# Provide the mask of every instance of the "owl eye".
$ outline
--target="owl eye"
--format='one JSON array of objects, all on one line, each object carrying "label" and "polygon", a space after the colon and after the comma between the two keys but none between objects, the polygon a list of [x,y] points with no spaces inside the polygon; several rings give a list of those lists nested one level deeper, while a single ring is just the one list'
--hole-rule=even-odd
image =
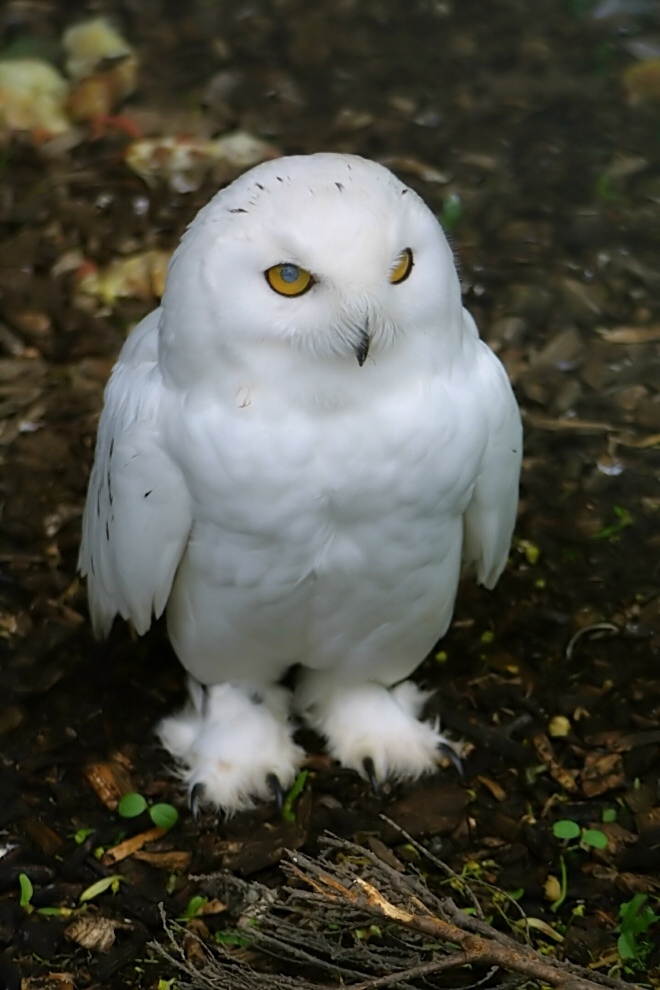
[{"label": "owl eye", "polygon": [[389,274],[389,279],[392,284],[398,284],[406,280],[410,274],[414,265],[413,254],[411,248],[406,248],[401,253],[397,259],[393,268]]},{"label": "owl eye", "polygon": [[281,263],[270,268],[264,273],[267,281],[271,288],[279,294],[292,297],[301,295],[313,285],[314,279],[310,272],[292,263]]}]

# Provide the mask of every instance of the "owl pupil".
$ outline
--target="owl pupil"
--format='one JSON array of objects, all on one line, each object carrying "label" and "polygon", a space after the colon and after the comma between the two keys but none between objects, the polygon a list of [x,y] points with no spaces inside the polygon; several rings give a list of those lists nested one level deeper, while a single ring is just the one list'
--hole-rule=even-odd
[{"label": "owl pupil", "polygon": [[286,264],[281,267],[280,274],[283,281],[287,283],[294,283],[299,277],[299,271],[298,267],[292,264]]}]

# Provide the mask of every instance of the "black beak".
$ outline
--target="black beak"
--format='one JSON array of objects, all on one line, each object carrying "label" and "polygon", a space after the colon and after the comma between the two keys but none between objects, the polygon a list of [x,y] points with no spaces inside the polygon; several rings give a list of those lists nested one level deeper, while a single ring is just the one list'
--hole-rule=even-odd
[{"label": "black beak", "polygon": [[368,355],[370,344],[370,337],[366,329],[362,328],[359,331],[359,338],[354,347],[354,350],[360,367],[362,367],[364,364]]}]

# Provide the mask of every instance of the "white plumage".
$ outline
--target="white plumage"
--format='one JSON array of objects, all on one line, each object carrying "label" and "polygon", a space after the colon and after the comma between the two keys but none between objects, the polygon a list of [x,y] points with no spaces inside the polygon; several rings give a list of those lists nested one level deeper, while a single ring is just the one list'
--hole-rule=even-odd
[{"label": "white plumage", "polygon": [[[452,255],[440,226],[420,198],[380,165],[349,155],[319,154],[279,159],[256,167],[215,196],[191,224],[171,262],[163,303],[128,337],[107,387],[83,525],[80,570],[87,576],[93,629],[104,636],[118,613],[142,633],[166,607],[170,641],[191,678],[190,705],[158,728],[162,741],[175,757],[189,786],[202,785],[205,800],[231,812],[267,795],[274,774],[285,788],[293,781],[304,753],[292,740],[294,710],[325,737],[330,754],[364,774],[364,759],[372,759],[377,777],[413,778],[435,767],[438,728],[418,720],[426,695],[406,679],[449,627],[461,569],[471,568],[480,582],[492,588],[506,563],[516,510],[521,444],[520,416],[504,370],[463,308]],[[278,685],[285,671],[300,664],[293,692]]]}]

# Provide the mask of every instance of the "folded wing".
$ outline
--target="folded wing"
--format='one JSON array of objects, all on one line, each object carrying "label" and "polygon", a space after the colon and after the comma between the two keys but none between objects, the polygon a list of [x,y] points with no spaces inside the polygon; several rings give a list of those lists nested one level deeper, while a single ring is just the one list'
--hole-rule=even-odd
[{"label": "folded wing", "polygon": [[161,423],[165,392],[157,362],[157,346],[159,310],[148,316],[131,334],[116,364],[106,390],[104,407],[99,426],[95,462],[90,481],[84,516],[79,569],[87,578],[91,617],[96,636],[107,636],[116,613],[131,621],[140,635],[165,608],[176,571],[192,528],[190,499],[183,475],[163,447]]},{"label": "folded wing", "polygon": [[504,369],[499,361],[486,345],[481,343],[476,373],[480,381],[480,395],[487,413],[488,437],[480,472],[476,480],[473,496],[464,515],[463,565],[465,570],[476,572],[477,581],[490,589],[495,585],[506,564],[517,511],[519,475],[522,452],[522,428],[518,407]]}]

